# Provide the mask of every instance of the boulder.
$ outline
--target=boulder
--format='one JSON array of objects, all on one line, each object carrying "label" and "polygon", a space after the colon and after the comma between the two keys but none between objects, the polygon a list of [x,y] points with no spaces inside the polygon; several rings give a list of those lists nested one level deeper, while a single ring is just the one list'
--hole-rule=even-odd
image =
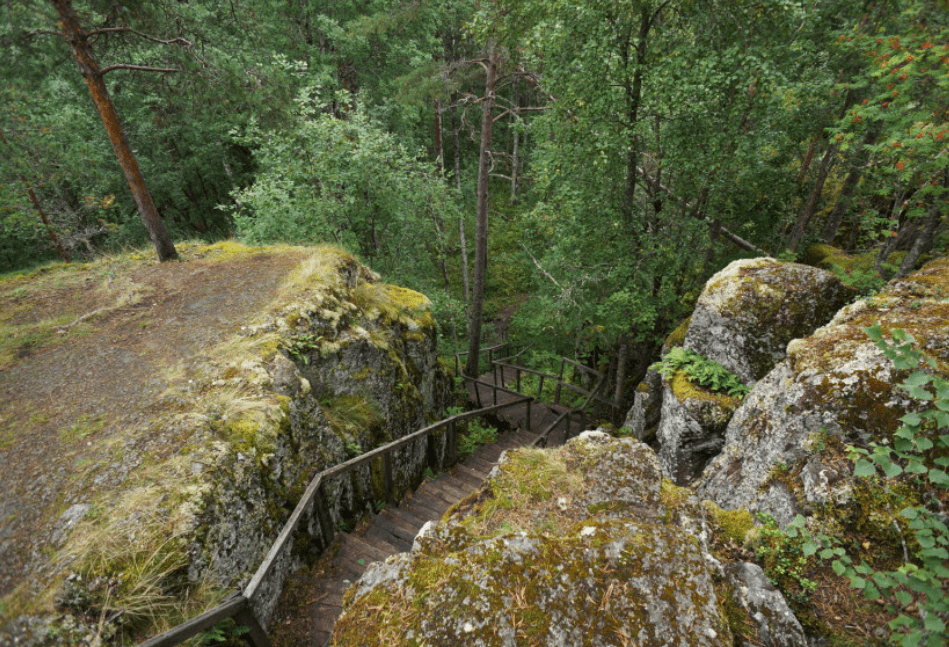
[{"label": "boulder", "polygon": [[800,623],[788,606],[783,596],[767,577],[760,567],[754,564],[745,562],[736,562],[725,567],[726,577],[732,588],[734,596],[748,613],[757,626],[759,643],[767,647],[805,647],[809,644]]},{"label": "boulder", "polygon": [[656,433],[661,417],[663,388],[661,375],[655,369],[650,369],[637,388],[633,403],[626,416],[623,427],[629,430],[633,436],[644,442],[650,443],[655,439]]},{"label": "boulder", "polygon": [[658,428],[659,458],[664,474],[677,485],[687,485],[700,475],[709,461],[720,452],[725,442],[725,428],[740,403],[739,398],[709,391],[691,383],[683,372],[679,370],[671,379],[662,378],[662,400],[661,418]]},{"label": "boulder", "polygon": [[830,272],[794,263],[781,263],[769,257],[735,261],[710,279],[700,295],[684,340],[684,346],[720,363],[749,385],[764,377],[777,363],[784,359],[786,346],[791,340],[805,336],[828,321],[855,293]]},{"label": "boulder", "polygon": [[[201,604],[212,606],[226,594],[249,583],[314,474],[374,447],[422,428],[447,405],[453,385],[449,373],[437,359],[435,324],[424,295],[387,284],[348,254],[328,249],[268,249],[261,254],[289,254],[284,281],[269,304],[240,322],[219,344],[189,358],[181,373],[168,378],[165,394],[139,417],[141,427],[115,448],[129,481],[68,508],[50,528],[50,563],[23,585],[26,613],[19,618],[0,617],[0,644],[38,645],[58,643],[57,637],[93,631],[122,632],[105,620],[104,603],[138,631],[153,631],[139,598],[140,590],[175,591],[183,606],[167,614],[194,614]],[[306,513],[304,523],[253,600],[253,612],[264,625],[268,624],[287,572],[322,548],[317,515]],[[325,484],[325,500],[332,525],[362,514],[385,495],[383,482],[367,466]],[[397,496],[416,484],[429,464],[426,439],[397,451],[391,466]],[[445,452],[445,440],[433,447],[437,459]],[[129,575],[129,564],[146,565]],[[205,598],[187,600],[196,591]]]},{"label": "boulder", "polygon": [[[509,452],[486,484],[419,535],[413,550],[373,565],[349,592],[332,641],[338,647],[370,644],[495,645],[541,644],[554,646],[635,644],[645,646],[679,645],[692,647],[735,644],[723,602],[725,570],[709,548],[716,530],[705,523],[708,516],[687,491],[662,481],[657,458],[651,448],[631,438],[615,439],[600,431],[585,432],[559,449]],[[766,607],[748,603],[742,625],[754,626],[750,615]],[[787,609],[769,601],[767,608]]]},{"label": "boulder", "polygon": [[827,503],[843,504],[850,500],[849,478],[852,467],[846,456],[846,445],[866,446],[871,441],[887,441],[900,424],[899,418],[921,405],[898,386],[909,372],[898,371],[863,331],[878,321],[884,329],[902,328],[914,335],[923,349],[946,366],[949,350],[949,260],[940,260],[889,286],[879,294],[845,307],[826,325],[812,335],[788,344],[786,359],[760,380],[746,397],[726,429],[724,450],[709,466],[697,486],[699,493],[727,509],[745,508],[770,514],[784,527],[799,512],[809,513],[811,506]]}]

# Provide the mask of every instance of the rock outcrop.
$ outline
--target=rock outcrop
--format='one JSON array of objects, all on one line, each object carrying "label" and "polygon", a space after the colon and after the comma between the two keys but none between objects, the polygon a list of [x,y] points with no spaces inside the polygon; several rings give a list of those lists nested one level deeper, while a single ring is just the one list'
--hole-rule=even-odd
[{"label": "rock outcrop", "polygon": [[442,521],[425,527],[412,551],[373,565],[347,596],[346,607],[336,626],[333,643],[339,647],[370,644],[495,645],[541,644],[554,646],[635,644],[644,646],[687,645],[691,647],[735,644],[726,601],[740,617],[742,631],[759,626],[758,634],[781,638],[762,644],[804,646],[803,633],[779,594],[754,578],[754,567],[734,566],[733,584],[726,584],[726,569],[711,551],[709,540],[718,530],[706,522],[701,506],[687,492],[662,481],[656,455],[645,445],[630,438],[615,439],[600,431],[584,433],[557,450],[521,450],[506,455],[484,487],[450,511]]},{"label": "rock outcrop", "polygon": [[[41,578],[18,592],[17,607],[30,610],[20,619],[4,618],[0,638],[21,645],[43,644],[51,635],[72,636],[60,644],[87,644],[122,629],[98,619],[113,617],[138,630],[149,631],[150,609],[127,610],[145,592],[165,611],[178,602],[193,606],[176,610],[187,619],[220,599],[219,592],[246,586],[314,473],[421,428],[448,403],[452,385],[449,372],[437,362],[435,328],[425,296],[380,282],[379,277],[345,253],[331,249],[274,248],[251,251],[232,242],[202,250],[206,256],[281,257],[286,276],[269,306],[239,323],[222,343],[189,357],[167,381],[162,398],[136,418],[140,427],[125,431],[117,456],[135,456],[113,487],[94,494],[86,504],[69,507],[54,530],[60,541]],[[382,480],[367,467],[328,484],[325,497],[332,525],[362,514],[384,495]],[[405,491],[417,483],[428,464],[425,442],[398,451],[392,466],[396,488]],[[293,539],[296,563],[319,547],[313,527]],[[256,616],[267,624],[280,591],[266,589],[254,602]],[[293,568],[293,560],[283,559],[279,568]],[[197,589],[208,597],[194,597]]]},{"label": "rock outcrop", "polygon": [[683,372],[679,371],[670,379],[662,378],[662,403],[661,416],[656,437],[659,444],[659,458],[665,475],[678,485],[687,485],[700,475],[710,460],[720,453],[724,445],[726,426],[740,403],[740,398],[710,391],[692,384]]},{"label": "rock outcrop", "polygon": [[[808,334],[827,321],[853,293],[829,272],[793,263],[781,263],[769,258],[735,261],[709,280],[702,292],[684,334],[683,347],[722,365],[748,386],[762,378],[784,357],[787,344],[793,339]],[[660,458],[665,474],[678,485],[686,485],[699,476],[711,459],[721,451],[725,443],[725,429],[738,406],[740,399],[693,385],[681,372],[662,380],[662,412],[657,431]],[[644,405],[654,399],[651,389],[644,394]]]},{"label": "rock outcrop", "polygon": [[749,385],[764,377],[777,363],[784,359],[786,346],[791,340],[806,336],[829,320],[855,293],[830,272],[794,263],[781,263],[769,257],[735,261],[708,281],[699,298],[684,340],[684,346],[720,363]]},{"label": "rock outcrop", "polygon": [[861,300],[841,310],[832,321],[808,337],[793,341],[787,348],[787,358],[755,385],[727,427],[725,448],[707,469],[698,487],[700,494],[728,509],[744,508],[766,512],[785,525],[798,513],[824,503],[841,505],[852,500],[847,478],[852,470],[849,462],[842,455],[847,444],[866,446],[869,441],[887,441],[899,425],[899,418],[920,405],[898,386],[907,373],[898,371],[862,330],[879,321],[885,331],[900,327],[913,334],[924,350],[946,366],[949,356],[949,260],[939,260],[867,299]]}]

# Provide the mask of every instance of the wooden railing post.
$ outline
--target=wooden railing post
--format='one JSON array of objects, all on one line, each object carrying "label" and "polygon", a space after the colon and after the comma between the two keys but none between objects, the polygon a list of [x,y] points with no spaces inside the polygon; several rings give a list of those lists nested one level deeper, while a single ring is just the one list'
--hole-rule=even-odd
[{"label": "wooden railing post", "polygon": [[532,399],[528,400],[526,404],[527,416],[526,428],[530,431],[532,424],[531,415],[531,411]]},{"label": "wooden railing post", "polygon": [[521,391],[521,372],[519,367],[515,369],[515,378],[516,386],[515,390],[519,392]]},{"label": "wooden railing post", "polygon": [[386,453],[383,457],[383,465],[384,485],[386,492],[386,501],[391,504],[396,502],[394,491],[394,483],[393,474],[391,453]]},{"label": "wooden railing post", "polygon": [[251,608],[248,606],[237,613],[234,617],[236,624],[247,627],[249,631],[244,636],[246,641],[253,647],[273,647],[266,632],[260,624]]},{"label": "wooden railing post", "polygon": [[324,548],[328,547],[332,541],[335,533],[328,510],[326,507],[322,494],[322,487],[315,493],[313,505],[316,513]]},{"label": "wooden railing post", "polygon": [[457,439],[455,422],[451,421],[448,426],[446,444],[446,460],[448,464],[454,464],[456,457]]},{"label": "wooden railing post", "polygon": [[562,357],[557,386],[554,400],[555,404],[560,404],[562,386],[564,377],[565,362],[565,358]]}]

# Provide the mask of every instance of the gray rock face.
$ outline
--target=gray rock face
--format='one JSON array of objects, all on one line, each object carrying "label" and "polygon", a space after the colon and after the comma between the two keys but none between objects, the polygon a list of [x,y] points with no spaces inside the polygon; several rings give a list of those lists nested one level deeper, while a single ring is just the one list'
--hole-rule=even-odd
[{"label": "gray rock face", "polygon": [[623,427],[628,428],[637,439],[644,442],[652,442],[661,418],[662,404],[662,377],[656,370],[649,370],[634,397],[634,402],[627,414]]},{"label": "gray rock face", "polygon": [[899,417],[921,405],[897,385],[904,378],[862,330],[879,320],[884,329],[900,327],[915,335],[930,354],[945,362],[949,357],[949,304],[941,294],[949,282],[949,262],[935,262],[878,295],[843,308],[832,321],[809,337],[788,344],[786,359],[759,381],[746,397],[727,427],[725,450],[709,465],[697,487],[699,493],[729,510],[742,507],[771,514],[783,527],[799,512],[808,512],[807,506],[829,501],[841,503],[847,500],[848,461],[832,461],[830,446],[865,445],[871,440],[887,439],[900,426]]},{"label": "gray rock face", "polygon": [[777,363],[784,359],[786,346],[791,340],[805,336],[828,321],[855,294],[831,273],[804,265],[777,262],[769,257],[734,262],[709,280],[699,298],[683,346],[720,363],[749,385],[764,377]]},{"label": "gray rock face", "polygon": [[725,428],[738,402],[728,398],[712,398],[686,397],[682,401],[667,380],[663,379],[662,411],[657,436],[660,447],[659,458],[664,474],[677,485],[687,485],[700,475],[709,461],[721,451],[725,441]]},{"label": "gray rock face", "polygon": [[[733,645],[733,637],[712,582],[725,574],[719,561],[709,552],[703,512],[696,501],[668,503],[664,498],[658,459],[647,446],[632,439],[615,439],[602,432],[585,432],[560,449],[511,451],[485,486],[442,521],[429,525],[417,538],[413,550],[371,566],[355,588],[336,626],[335,645],[385,644],[391,647],[414,644],[453,645],[505,645],[540,644],[556,646],[637,644],[645,647]],[[787,609],[758,588],[751,597],[748,613]],[[387,620],[378,615],[379,608],[386,609]]]},{"label": "gray rock face", "polygon": [[[283,397],[286,405],[273,407],[251,419],[235,423],[236,433],[271,437],[264,448],[257,442],[244,449],[221,447],[214,478],[201,505],[197,537],[192,544],[189,576],[195,580],[206,577],[223,584],[245,583],[275,538],[295,500],[314,474],[349,459],[357,446],[362,452],[411,433],[427,425],[426,413],[446,406],[451,380],[438,363],[433,325],[424,296],[392,286],[376,285],[354,261],[337,268],[341,282],[306,301],[296,302],[251,334],[277,330],[284,344],[296,349],[294,363],[282,354],[247,360],[244,365],[259,367],[259,385]],[[382,495],[368,465],[325,483],[323,492],[332,525],[336,525],[346,516],[358,514]],[[427,466],[427,442],[423,439],[394,453],[393,476],[396,488],[406,489]],[[274,611],[284,574],[297,564],[287,556],[254,602],[256,616],[266,624]],[[318,536],[318,520],[310,514],[308,532]],[[396,297],[413,302],[410,308],[396,301]],[[354,302],[364,300],[362,309]]]},{"label": "gray rock face", "polygon": [[769,580],[759,566],[749,563],[734,563],[725,567],[727,578],[732,587],[735,597],[747,611],[758,627],[758,636],[760,643],[766,647],[807,647],[808,643],[801,625],[789,608],[785,599]]}]

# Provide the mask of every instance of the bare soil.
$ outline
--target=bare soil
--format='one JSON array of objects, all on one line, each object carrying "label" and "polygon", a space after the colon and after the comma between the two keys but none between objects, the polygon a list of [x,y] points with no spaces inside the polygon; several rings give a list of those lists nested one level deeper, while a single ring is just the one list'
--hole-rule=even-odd
[{"label": "bare soil", "polygon": [[62,514],[76,504],[87,504],[101,492],[122,487],[138,464],[174,449],[158,442],[149,422],[162,413],[162,396],[172,385],[186,380],[190,366],[264,310],[291,269],[303,259],[306,251],[298,248],[247,249],[228,243],[207,248],[192,244],[178,246],[184,260],[159,264],[148,251],[84,264],[51,266],[24,276],[0,277],[0,585],[0,597],[9,594],[21,583],[38,579],[48,556],[64,538]]}]

